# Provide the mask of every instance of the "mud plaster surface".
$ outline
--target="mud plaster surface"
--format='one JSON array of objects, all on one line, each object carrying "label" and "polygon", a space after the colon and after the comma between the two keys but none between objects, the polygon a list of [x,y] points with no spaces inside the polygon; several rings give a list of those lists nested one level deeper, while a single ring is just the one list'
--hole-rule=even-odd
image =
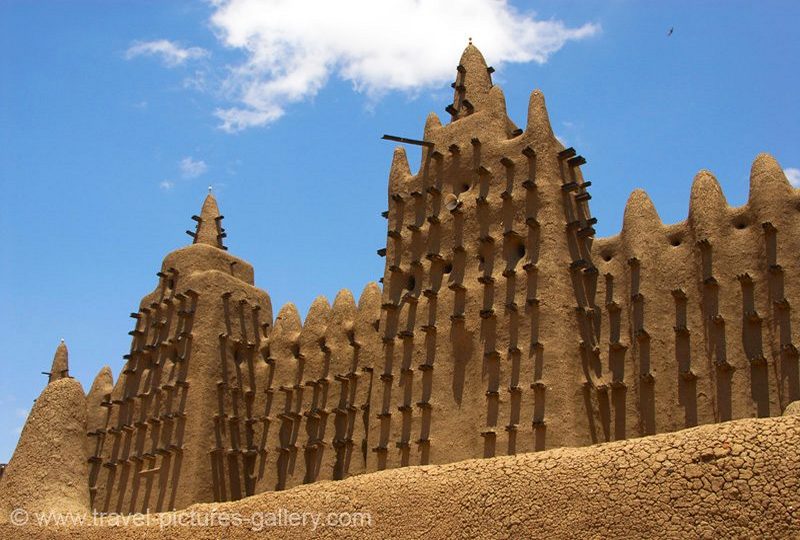
[{"label": "mud plaster surface", "polygon": [[[793,415],[778,418],[741,420],[639,439],[583,448],[565,449],[434,466],[412,467],[357,476],[340,482],[324,482],[280,492],[271,492],[216,506],[220,511],[249,513],[275,510],[335,512],[371,512],[373,526],[369,528],[273,528],[257,532],[239,528],[124,528],[16,529],[6,525],[0,531],[5,538],[23,533],[26,538],[148,539],[163,538],[488,538],[645,538],[793,538],[800,534],[800,452],[800,417]],[[188,510],[209,511],[212,505],[195,505]]]},{"label": "mud plaster surface", "polygon": [[86,422],[85,396],[79,381],[69,378],[60,378],[48,384],[33,406],[11,460],[0,483],[0,521],[6,518],[14,508],[27,508],[30,512],[57,509],[63,511],[84,511],[89,503],[85,426]]}]

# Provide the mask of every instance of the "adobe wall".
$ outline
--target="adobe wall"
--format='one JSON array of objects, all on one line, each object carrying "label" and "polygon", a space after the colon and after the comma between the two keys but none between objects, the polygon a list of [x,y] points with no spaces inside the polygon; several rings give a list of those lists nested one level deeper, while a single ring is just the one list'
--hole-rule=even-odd
[{"label": "adobe wall", "polygon": [[188,521],[193,511],[198,520],[208,520],[209,512],[250,518],[254,512],[274,512],[369,513],[370,527],[254,526],[159,526],[178,520],[175,516],[154,516],[152,526],[47,527],[0,525],[2,536],[38,539],[213,539],[222,537],[242,539],[273,538],[471,538],[494,539],[519,538],[794,538],[800,535],[800,453],[800,415],[780,418],[746,419],[632,440],[582,448],[562,448],[534,453],[440,465],[395,469],[368,475],[361,475],[334,483],[317,483],[287,491],[265,493],[232,503],[192,506],[182,518]]},{"label": "adobe wall", "polygon": [[743,208],[729,209],[714,177],[704,171],[696,178],[687,222],[664,226],[644,192],[632,194],[620,235],[595,241],[588,188],[579,168],[586,161],[554,138],[541,92],[532,92],[525,129],[518,129],[507,117],[504,98],[479,52],[470,45],[461,59],[447,126],[430,114],[425,127],[421,167],[413,175],[402,148],[395,152],[390,173],[386,265],[382,289],[370,283],[357,301],[346,289],[332,303],[318,297],[303,322],[292,303],[283,307],[273,321],[269,295],[253,286],[253,267],[225,251],[220,215],[212,196],[205,201],[191,245],[165,257],[157,289],[144,298],[137,314],[130,356],[113,390],[108,376],[99,377],[89,394],[90,484],[93,506],[100,511],[128,512],[182,508],[199,501],[226,501],[309,483],[409,465],[437,464],[631,438],[736,418],[779,415],[788,402],[800,398],[796,337],[798,285],[798,191],[791,188],[773,158],[760,155],[752,169],[750,202]]},{"label": "adobe wall", "polygon": [[598,348],[592,362],[601,366],[607,389],[592,394],[591,409],[597,422],[591,440],[619,439],[738,418],[776,415],[800,396],[797,343],[797,314],[792,305],[800,296],[799,267],[800,194],[789,185],[779,164],[763,153],[752,163],[749,203],[739,208],[729,207],[716,179],[707,171],[700,172],[693,183],[688,221],[664,226],[645,192],[634,192],[628,203],[620,235],[599,240],[592,247],[600,277],[589,303],[596,326],[590,333],[591,320],[586,320],[585,331]]}]

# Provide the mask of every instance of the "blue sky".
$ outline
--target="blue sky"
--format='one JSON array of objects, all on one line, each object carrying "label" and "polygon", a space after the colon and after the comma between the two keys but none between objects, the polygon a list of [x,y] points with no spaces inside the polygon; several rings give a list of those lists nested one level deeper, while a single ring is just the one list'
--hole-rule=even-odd
[{"label": "blue sky", "polygon": [[226,220],[230,251],[255,265],[257,285],[271,293],[275,310],[293,300],[303,313],[319,293],[332,299],[341,287],[359,291],[382,274],[383,262],[374,251],[384,245],[387,176],[393,145],[379,139],[383,132],[419,138],[428,111],[444,116],[459,55],[470,35],[496,69],[495,82],[503,87],[512,119],[523,126],[530,90],[543,89],[556,134],[588,159],[583,175],[593,182],[592,206],[601,236],[617,234],[628,193],[639,186],[648,190],[665,222],[685,220],[691,180],[704,167],[717,174],[731,205],[745,202],[750,164],[759,152],[768,151],[800,182],[800,102],[797,98],[800,6],[797,2],[499,2],[468,0],[389,7],[383,2],[341,1],[335,14],[308,8],[254,8],[243,0],[218,2],[37,2],[6,0],[0,4],[0,225],[4,234],[0,262],[0,462],[9,460],[27,411],[45,383],[44,376],[60,337],[68,341],[72,374],[87,388],[103,363],[118,374],[129,346],[130,313],[155,283],[162,256],[191,240],[182,232],[191,226],[209,185],[213,185]]}]

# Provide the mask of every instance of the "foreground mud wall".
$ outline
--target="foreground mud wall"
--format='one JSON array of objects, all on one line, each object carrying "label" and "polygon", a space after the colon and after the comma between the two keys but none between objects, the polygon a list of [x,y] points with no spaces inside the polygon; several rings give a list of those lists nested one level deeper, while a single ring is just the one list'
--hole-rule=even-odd
[{"label": "foreground mud wall", "polygon": [[[335,483],[319,483],[283,492],[265,493],[233,503],[212,506],[219,512],[237,512],[244,516],[281,509],[300,512],[369,512],[372,526],[344,528],[276,527],[254,531],[244,527],[175,527],[162,530],[154,527],[16,528],[6,525],[0,529],[7,538],[24,533],[26,538],[148,539],[161,538],[269,538],[611,538],[792,538],[800,535],[800,452],[800,416],[742,420],[638,439],[582,448],[563,449],[435,466],[405,468],[359,476]],[[195,505],[190,511],[211,512],[212,505]]]}]

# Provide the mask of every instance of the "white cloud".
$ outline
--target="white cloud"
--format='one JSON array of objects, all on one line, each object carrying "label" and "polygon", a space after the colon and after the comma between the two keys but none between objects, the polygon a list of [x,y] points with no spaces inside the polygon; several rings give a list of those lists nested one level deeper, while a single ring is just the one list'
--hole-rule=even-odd
[{"label": "white cloud", "polygon": [[[181,179],[191,179],[196,178],[204,174],[209,169],[204,160],[195,160],[191,155],[183,158],[177,163],[180,173]],[[165,191],[171,191],[176,185],[176,181],[169,179],[164,179],[159,183],[159,187]]]},{"label": "white cloud", "polygon": [[209,71],[205,70],[195,70],[193,74],[184,78],[182,84],[183,88],[195,90],[201,92],[207,91],[209,88],[209,83],[208,79]]},{"label": "white cloud", "polygon": [[537,20],[532,13],[519,12],[505,0],[396,0],[390,3],[371,0],[293,0],[215,0],[211,24],[224,46],[243,51],[247,57],[242,63],[230,67],[230,73],[223,85],[226,96],[236,102],[236,106],[216,110],[224,130],[231,131],[267,124],[281,117],[287,105],[311,98],[334,76],[352,83],[355,90],[374,98],[388,91],[411,91],[439,85],[453,78],[455,64],[470,35],[489,61],[497,64],[508,62],[544,62],[568,41],[586,38],[599,32],[599,26],[590,23],[571,29],[559,20]]},{"label": "white cloud", "polygon": [[205,49],[198,47],[191,47],[185,48],[174,42],[164,39],[159,40],[147,41],[138,41],[133,43],[126,52],[126,59],[131,59],[140,56],[159,56],[164,64],[169,67],[174,67],[182,64],[188,60],[206,57],[209,53]]},{"label": "white cloud", "polygon": [[181,173],[184,178],[195,178],[203,174],[207,171],[207,164],[202,160],[194,160],[191,156],[180,159],[179,166]]},{"label": "white cloud", "polygon": [[785,168],[784,172],[791,185],[796,188],[800,188],[800,169],[796,168]]}]

